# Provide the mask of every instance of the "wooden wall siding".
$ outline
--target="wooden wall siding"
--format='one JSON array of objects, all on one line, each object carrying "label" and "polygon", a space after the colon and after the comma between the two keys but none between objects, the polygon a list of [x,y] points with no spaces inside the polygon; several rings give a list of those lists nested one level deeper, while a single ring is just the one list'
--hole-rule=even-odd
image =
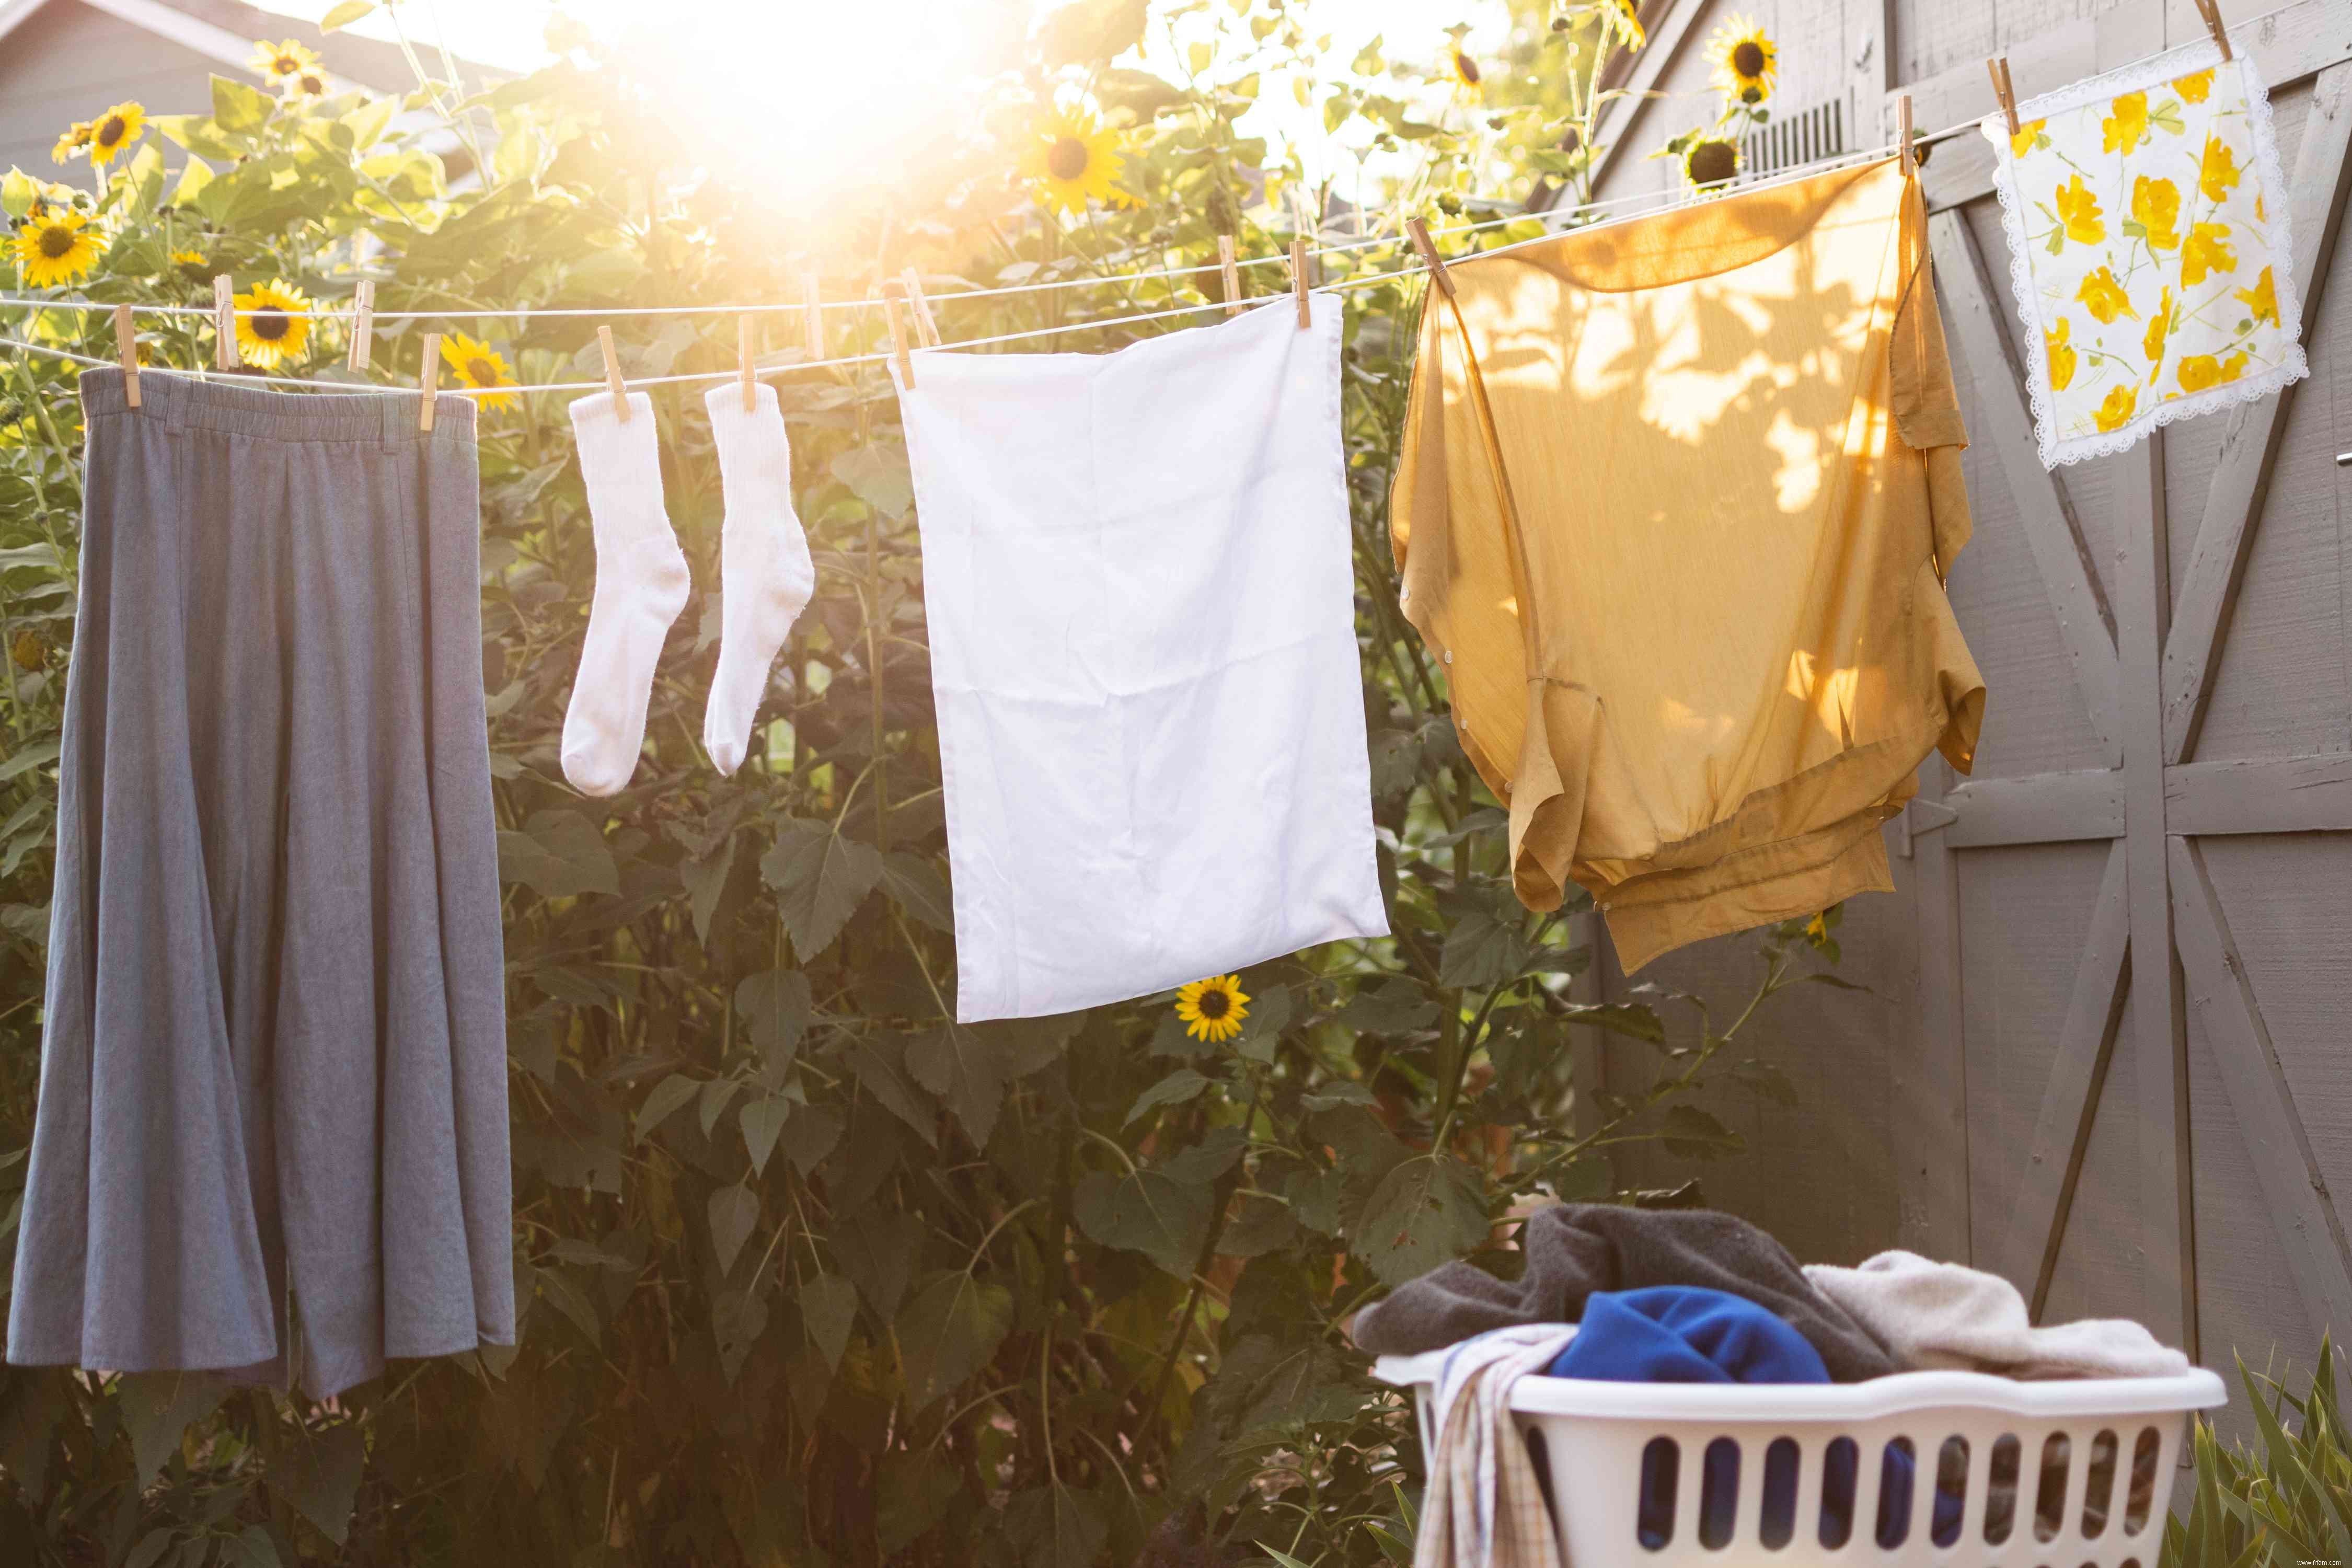
[{"label": "wooden wall siding", "polygon": [[[1955,818],[1934,835],[1958,863],[1959,914],[1947,942],[1921,902],[1919,1052],[1933,1059],[1953,1050],[1942,991],[1961,996],[1958,1076],[1969,1093],[1964,1163],[1974,1259],[2020,1282],[2047,1318],[2126,1312],[2193,1346],[2210,1363],[2308,1362],[2322,1328],[2352,1332],[2352,1245],[2331,1194],[2352,1181],[2352,1063],[2342,1050],[2352,991],[2352,585],[2346,487],[2331,455],[2352,445],[2352,403],[2336,391],[2352,359],[2352,247],[2336,247],[2352,164],[2352,8],[2332,0],[2290,7],[2242,38],[2273,78],[2315,377],[2284,395],[2165,432],[2127,453],[2047,475],[2035,459],[2017,371],[2019,338],[1984,159],[1935,157],[1929,168],[1932,248],[1974,445],[1967,463],[1980,531],[1950,584],[1955,605],[1992,689],[1979,773],[1944,795]],[[2010,46],[2021,91],[2040,90],[2196,35],[2152,6],[2065,21],[2042,47]],[[1979,49],[1968,64],[1976,112],[1990,107]],[[1847,920],[1889,918],[1859,900]]]},{"label": "wooden wall siding", "polygon": [[[1714,1109],[1750,1135],[1750,1150],[1708,1174],[1710,1195],[1782,1233],[1802,1256],[1851,1257],[1895,1244],[2001,1270],[2026,1290],[2045,1320],[2117,1314],[2139,1318],[2219,1368],[2308,1366],[2321,1331],[2352,1335],[2352,1240],[2335,1196],[2352,1182],[2352,474],[2332,461],[2352,440],[2352,247],[2337,243],[2352,175],[2352,4],[2304,0],[2235,35],[2270,78],[2292,197],[2313,378],[2284,395],[2171,428],[2127,453],[2047,474],[2034,459],[2018,372],[2019,334],[1986,160],[1969,136],[1941,145],[1927,170],[1933,254],[1972,446],[1965,460],[1978,531],[1948,586],[1991,691],[1976,776],[1959,781],[1930,758],[1918,800],[1891,829],[1899,891],[1847,906],[1843,973],[1876,994],[1832,994],[1767,1023],[1757,1043],[1790,1069],[1807,1103],[1792,1112],[1725,1097]],[[1994,6],[1998,26],[2060,17],[2042,37],[2007,40],[2021,91],[2043,90],[2200,35],[2192,7],[2172,1],[2133,7]],[[1979,47],[1916,90],[1923,126],[1991,110]],[[1733,937],[1662,961],[1660,978],[1729,996],[1748,976],[1746,939]],[[1612,1085],[1638,1084],[1652,1068],[1640,1049],[1614,1042],[1601,1054]]]},{"label": "wooden wall siding", "polygon": [[14,163],[38,175],[89,186],[92,178],[86,160],[62,168],[52,162],[49,150],[65,126],[123,99],[138,99],[151,114],[209,112],[213,62],[153,34],[79,4],[48,5],[0,43],[0,171]]},{"label": "wooden wall siding", "polygon": [[1675,0],[1651,22],[1651,44],[1638,56],[1626,86],[1664,95],[1655,99],[1621,100],[1595,139],[1610,151],[1597,184],[1601,197],[1681,188],[1681,176],[1672,161],[1649,157],[1666,141],[1695,125],[1710,122],[1719,109],[1705,49],[1711,34],[1736,14],[1754,20],[1779,45],[1775,107],[1795,112],[1832,98],[1843,103],[1849,146],[1864,143],[1876,124],[1881,0]]}]

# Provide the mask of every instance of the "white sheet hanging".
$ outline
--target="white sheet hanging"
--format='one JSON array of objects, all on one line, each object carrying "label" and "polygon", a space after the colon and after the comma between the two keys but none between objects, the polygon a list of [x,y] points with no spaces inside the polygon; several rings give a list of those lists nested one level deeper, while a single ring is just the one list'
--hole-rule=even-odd
[{"label": "white sheet hanging", "polygon": [[1335,939],[1387,934],[1376,871],[1340,416],[1341,306],[1321,295],[1304,331],[1287,297],[1219,325],[1160,337],[1106,355],[915,355],[915,388],[900,392],[919,509],[954,899],[960,1021],[1043,1016],[1135,997]]}]

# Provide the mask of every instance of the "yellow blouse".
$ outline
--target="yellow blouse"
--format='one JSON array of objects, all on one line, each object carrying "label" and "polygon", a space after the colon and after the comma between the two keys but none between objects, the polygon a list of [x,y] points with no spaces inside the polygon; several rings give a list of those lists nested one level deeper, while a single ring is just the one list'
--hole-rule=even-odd
[{"label": "yellow blouse", "polygon": [[1557,909],[1570,878],[1594,894],[1628,971],[1688,942],[1790,918],[1892,883],[1879,826],[1913,795],[1915,770],[1932,746],[1967,772],[1981,722],[1984,686],[1947,603],[1941,579],[1971,531],[1958,455],[1966,442],[1936,306],[1918,187],[1889,159],[1452,264],[1453,297],[1433,288],[1425,307],[1391,522],[1405,612],[1444,666],[1464,748],[1509,813],[1514,887],[1529,909]]}]

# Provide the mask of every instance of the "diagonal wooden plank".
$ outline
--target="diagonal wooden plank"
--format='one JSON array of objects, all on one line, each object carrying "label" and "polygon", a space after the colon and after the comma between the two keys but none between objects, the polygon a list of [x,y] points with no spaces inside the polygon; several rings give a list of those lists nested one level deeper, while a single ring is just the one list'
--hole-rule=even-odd
[{"label": "diagonal wooden plank", "polygon": [[2193,836],[2241,833],[2352,831],[2352,753],[2334,753],[2182,764],[2166,770],[2167,819],[2170,831]]},{"label": "diagonal wooden plank", "polygon": [[2193,838],[2175,837],[2168,841],[2179,955],[2187,976],[2190,1003],[2200,1019],[2294,1278],[2314,1325],[2352,1324],[2352,1257],[2274,1047],[2261,1014],[2199,846]]},{"label": "diagonal wooden plank", "polygon": [[[2236,599],[2295,390],[2292,385],[2273,397],[2242,406],[2231,413],[2162,657],[2165,762],[2181,763],[2194,749],[2210,699],[2217,652]],[[2315,79],[2290,184],[2290,218],[2294,243],[2293,271],[2308,342],[2352,175],[2352,60],[2327,68]]]},{"label": "diagonal wooden plank", "polygon": [[2088,926],[2084,949],[2010,1214],[1993,1264],[1994,1270],[2019,1283],[2032,1279],[2031,1299],[2037,1320],[2043,1307],[2109,1063],[2126,992],[2130,930],[2126,843],[2120,837],[2113,844]]},{"label": "diagonal wooden plank", "polygon": [[1973,433],[1976,443],[1991,447],[2003,468],[2093,726],[2111,767],[2122,763],[2115,624],[2058,479],[2041,465],[2024,381],[2007,350],[1992,289],[1960,216],[1948,211],[1929,218],[1934,268],[1951,331],[1949,336],[1976,384],[1979,428]]},{"label": "diagonal wooden plank", "polygon": [[1633,56],[1631,67],[1616,87],[1627,94],[1606,104],[1593,131],[1596,152],[1591,167],[1591,188],[1599,195],[1602,175],[1615,157],[1618,147],[1626,142],[1653,101],[1646,95],[1655,90],[1688,40],[1698,20],[1709,8],[1704,0],[1675,0],[1650,29],[1643,48]]}]

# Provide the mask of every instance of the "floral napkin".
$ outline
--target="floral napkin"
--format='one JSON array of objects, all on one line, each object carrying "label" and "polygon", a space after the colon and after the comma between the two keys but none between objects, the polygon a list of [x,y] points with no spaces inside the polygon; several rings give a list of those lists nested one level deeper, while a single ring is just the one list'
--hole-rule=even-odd
[{"label": "floral napkin", "polygon": [[2124,449],[2155,426],[2265,395],[2308,374],[2293,278],[2287,206],[2265,89],[2244,55],[2226,62],[2210,40],[2019,105],[2015,135],[1998,113],[1981,126],[1995,148],[1996,180],[2021,316],[2041,458],[2046,467]]}]

